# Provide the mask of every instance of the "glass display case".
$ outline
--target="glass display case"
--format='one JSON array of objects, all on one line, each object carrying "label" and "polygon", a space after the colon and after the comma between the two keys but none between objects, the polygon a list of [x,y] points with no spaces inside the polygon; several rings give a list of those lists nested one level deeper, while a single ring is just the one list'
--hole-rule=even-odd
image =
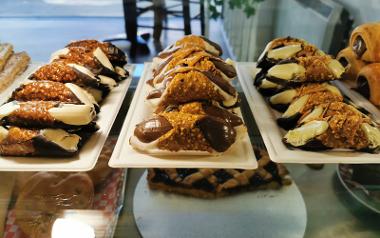
[{"label": "glass display case", "polygon": [[300,0],[230,1],[78,1],[28,0],[21,3],[6,0],[0,15],[0,136],[0,237],[8,238],[61,237],[366,237],[379,237],[380,192],[380,94],[380,68],[377,50],[380,27],[375,14],[380,4],[373,2],[359,3],[347,0],[304,1]]}]

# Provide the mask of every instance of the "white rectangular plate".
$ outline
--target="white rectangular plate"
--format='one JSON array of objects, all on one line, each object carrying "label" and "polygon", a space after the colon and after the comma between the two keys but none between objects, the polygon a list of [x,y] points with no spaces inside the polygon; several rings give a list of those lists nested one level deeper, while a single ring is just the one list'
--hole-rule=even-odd
[{"label": "white rectangular plate", "polygon": [[[130,76],[125,80],[121,81],[117,87],[113,89],[101,105],[101,110],[96,121],[100,128],[84,145],[76,156],[68,158],[50,157],[8,157],[0,156],[0,171],[89,171],[94,167],[115,119],[118,113],[130,84],[131,83],[134,66],[129,65],[125,68],[130,72]],[[14,89],[32,73],[40,64],[32,64],[25,73],[20,76],[9,88],[0,95],[1,100],[0,103],[2,103],[8,99]]]},{"label": "white rectangular plate", "polygon": [[185,156],[181,155],[165,156],[152,155],[141,153],[133,149],[129,142],[129,138],[133,135],[135,125],[148,118],[152,115],[153,111],[149,104],[145,99],[149,86],[145,83],[151,76],[151,63],[145,63],[144,71],[140,80],[123,126],[118,140],[109,163],[110,167],[128,167],[151,168],[157,167],[158,168],[229,168],[252,169],[257,168],[257,161],[252,148],[250,140],[247,132],[242,140],[237,141],[232,147],[220,156],[204,155],[206,156]]},{"label": "white rectangular plate", "polygon": [[[380,155],[361,152],[347,151],[330,150],[315,152],[289,148],[281,141],[286,132],[277,125],[275,116],[277,112],[268,105],[265,100],[253,85],[253,77],[258,71],[255,66],[255,63],[238,63],[237,66],[238,73],[244,91],[262,137],[271,159],[275,162],[286,163],[356,163],[360,164],[369,163],[380,163]],[[379,118],[375,118],[378,112],[376,108],[366,100],[358,95],[341,82],[335,83],[347,97],[348,96],[355,104],[359,105],[369,111],[377,122]]]}]

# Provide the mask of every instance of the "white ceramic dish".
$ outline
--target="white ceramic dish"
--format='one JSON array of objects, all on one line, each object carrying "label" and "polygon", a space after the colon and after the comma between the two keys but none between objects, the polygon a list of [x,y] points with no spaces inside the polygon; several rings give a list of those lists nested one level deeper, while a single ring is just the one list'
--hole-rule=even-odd
[{"label": "white ceramic dish", "polygon": [[190,155],[183,155],[183,153],[176,154],[172,152],[171,155],[154,155],[141,153],[132,148],[129,142],[129,138],[133,135],[135,125],[146,119],[152,115],[153,110],[145,99],[149,87],[145,82],[150,79],[151,71],[150,63],[146,63],[144,69],[142,76],[138,85],[118,140],[109,164],[112,167],[130,167],[149,168],[153,167],[168,168],[172,167],[181,168],[230,168],[253,169],[257,168],[257,163],[248,134],[247,132],[242,139],[238,141],[228,150],[221,155],[217,156],[209,155],[199,155],[198,151]]},{"label": "white ceramic dish", "polygon": [[175,194],[171,194],[160,191],[154,191],[149,189],[146,179],[146,173],[144,173],[137,185],[134,196],[133,209],[135,221],[142,237],[149,238],[180,237],[193,238],[233,237],[298,238],[302,238],[305,231],[307,220],[307,215],[304,201],[298,188],[294,183],[279,190],[268,190],[247,192],[228,197],[212,200],[193,198]]},{"label": "white ceramic dish", "polygon": [[[131,82],[134,66],[128,66],[126,68],[130,73],[129,78],[120,82],[118,87],[114,88],[101,105],[101,110],[96,121],[100,128],[100,130],[90,137],[90,138],[80,150],[78,155],[69,158],[31,157],[8,157],[0,156],[0,171],[86,171],[90,170],[94,167],[115,119],[119,111],[128,89]],[[34,71],[39,65],[34,64],[22,75],[5,91],[0,96],[1,102],[6,101],[14,89]]]},{"label": "white ceramic dish", "polygon": [[[361,152],[357,152],[345,150],[329,150],[317,152],[308,151],[297,149],[289,149],[282,141],[283,135],[285,135],[285,131],[279,128],[276,122],[276,111],[272,109],[262,96],[256,89],[253,84],[253,77],[258,71],[255,66],[255,63],[238,63],[237,66],[238,73],[244,91],[262,137],[271,159],[275,162],[284,163],[380,163],[380,155]],[[356,104],[364,108],[371,113],[375,121],[380,121],[376,114],[377,109],[369,102],[342,83],[338,82],[336,84],[341,90],[347,96]]]}]

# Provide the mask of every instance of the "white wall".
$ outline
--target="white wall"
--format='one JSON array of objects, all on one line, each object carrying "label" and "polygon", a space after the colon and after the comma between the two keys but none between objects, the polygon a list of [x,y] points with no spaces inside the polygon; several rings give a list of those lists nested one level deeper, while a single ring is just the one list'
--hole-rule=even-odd
[{"label": "white wall", "polygon": [[350,13],[353,16],[354,20],[354,25],[356,26],[363,23],[367,22],[380,21],[380,1],[378,0],[334,0],[337,2],[343,5]]}]

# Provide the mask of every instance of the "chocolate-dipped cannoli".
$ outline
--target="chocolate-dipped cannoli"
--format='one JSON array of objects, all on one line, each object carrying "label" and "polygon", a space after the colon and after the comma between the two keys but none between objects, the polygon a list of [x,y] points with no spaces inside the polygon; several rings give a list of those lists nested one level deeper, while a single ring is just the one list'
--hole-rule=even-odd
[{"label": "chocolate-dipped cannoli", "polygon": [[78,152],[85,138],[75,134],[71,134],[61,129],[30,129],[14,127],[7,128],[0,126],[0,155],[7,156],[71,156]]},{"label": "chocolate-dipped cannoli", "polygon": [[259,92],[264,96],[271,96],[277,93],[282,91],[285,87],[283,85],[276,83],[273,82],[266,79],[266,72],[264,73],[261,69],[261,71],[257,73],[254,80],[254,84]]},{"label": "chocolate-dipped cannoli", "polygon": [[241,119],[234,114],[223,109],[210,105],[197,102],[179,106],[158,114],[149,119],[138,124],[134,130],[134,134],[130,139],[130,143],[135,149],[154,154],[169,154],[172,152],[187,154],[191,153],[200,154],[216,154],[221,153],[229,149],[246,129]]},{"label": "chocolate-dipped cannoli", "polygon": [[357,56],[360,59],[367,62],[380,62],[380,23],[376,22],[377,23],[371,23],[363,24],[355,28],[352,33],[350,39],[349,46]]},{"label": "chocolate-dipped cannoli", "polygon": [[299,57],[299,58],[281,61],[269,69],[266,76],[268,80],[279,84],[292,86],[297,85],[304,83],[317,83],[335,80],[340,79],[342,75],[345,71],[344,67],[336,60],[327,55],[323,56],[317,56]]},{"label": "chocolate-dipped cannoli", "polygon": [[368,117],[350,105],[340,102],[335,102],[316,106],[309,114],[305,114],[302,119],[303,123],[298,127],[293,130],[290,130],[283,138],[284,143],[290,146],[307,150],[343,149],[350,149],[374,153],[378,152],[380,148],[380,133],[379,126]]},{"label": "chocolate-dipped cannoli", "polygon": [[[328,84],[323,84],[321,85],[315,84],[299,88],[294,91],[288,91],[288,94],[284,93],[276,98],[272,98],[272,106],[274,103],[281,104],[282,100],[284,107],[287,102],[291,101],[285,112],[277,119],[277,123],[283,128],[288,130],[294,127],[298,123],[302,123],[302,116],[306,114],[316,106],[324,103],[339,102],[343,102],[344,98],[340,92],[337,88]],[[309,115],[313,117],[313,114]]]},{"label": "chocolate-dipped cannoli", "polygon": [[113,44],[109,42],[100,42],[96,40],[77,40],[79,41],[74,41],[65,46],[68,47],[83,47],[90,51],[95,50],[99,46],[102,50],[107,56],[111,63],[115,66],[120,67],[124,67],[127,63],[127,57],[125,53],[119,48],[117,47]]},{"label": "chocolate-dipped cannoli", "polygon": [[52,54],[51,61],[63,61],[68,64],[78,64],[83,66],[89,69],[93,74],[98,75],[102,75],[110,77],[118,81],[122,80],[128,77],[128,72],[123,69],[119,67],[117,72],[115,68],[111,63],[104,52],[98,46],[95,50],[89,51],[83,47],[70,47],[59,50]]},{"label": "chocolate-dipped cannoli", "polygon": [[63,83],[72,83],[85,88],[93,95],[97,102],[99,102],[117,85],[116,81],[111,78],[104,76],[95,76],[91,71],[84,67],[80,65],[76,64],[67,64],[62,61],[56,61],[41,67],[29,77],[29,79],[39,81],[51,81]]},{"label": "chocolate-dipped cannoli", "polygon": [[99,106],[93,96],[85,90],[75,84],[69,83],[64,84],[59,82],[49,81],[27,81],[14,91],[9,101],[19,101],[23,102],[30,101],[54,101],[72,104],[83,104],[90,105],[94,106],[97,112],[99,111]]},{"label": "chocolate-dipped cannoli", "polygon": [[168,72],[162,76],[163,80],[159,80],[160,83],[156,85],[157,89],[152,90],[147,97],[148,101],[157,107],[156,112],[159,112],[168,106],[174,104],[174,105],[201,100],[213,101],[217,102],[224,107],[233,107],[237,105],[238,101],[238,94],[237,92],[228,81],[207,71],[203,71],[190,67],[179,67]]},{"label": "chocolate-dipped cannoli", "polygon": [[356,80],[357,76],[359,72],[366,64],[365,62],[357,58],[357,55],[353,52],[351,48],[347,47],[339,52],[337,56],[337,60],[341,63],[344,68],[345,66],[345,72],[342,77],[343,79],[350,80]]},{"label": "chocolate-dipped cannoli", "polygon": [[375,106],[380,106],[380,63],[372,63],[374,64],[369,64],[363,67],[360,71],[357,78],[356,83],[356,90],[372,102]]},{"label": "chocolate-dipped cannoli", "polygon": [[205,37],[196,35],[189,35],[185,36],[181,39],[177,41],[173,44],[169,46],[160,53],[159,53],[157,57],[160,58],[166,58],[178,50],[182,48],[191,47],[199,47],[212,54],[216,56],[221,56],[223,53],[222,48],[216,43],[212,41]]},{"label": "chocolate-dipped cannoli", "polygon": [[180,55],[169,60],[164,62],[158,66],[153,75],[153,87],[160,83],[164,80],[163,75],[176,67],[182,67],[180,66],[189,67],[193,67],[200,70],[209,72],[216,76],[220,77],[227,81],[233,80],[237,75],[235,68],[232,64],[232,62],[226,62],[222,59],[218,57],[213,56],[205,51],[196,51],[190,54],[183,52],[188,56],[184,57]]},{"label": "chocolate-dipped cannoli", "polygon": [[283,38],[278,38],[273,40],[267,44],[264,50],[257,60],[257,67],[260,68],[265,72],[271,67],[281,61],[287,59],[302,57],[311,56],[321,56],[325,54],[315,46],[309,43],[304,40],[290,37],[285,37]]},{"label": "chocolate-dipped cannoli", "polygon": [[0,121],[2,125],[8,125],[31,128],[57,128],[77,130],[82,129],[86,131],[96,131],[97,129],[96,123],[93,121],[96,116],[95,108],[91,105],[84,105],[68,104],[51,101],[34,101],[22,102],[12,101],[0,106]]},{"label": "chocolate-dipped cannoli", "polygon": [[269,103],[271,107],[281,112],[283,112],[287,110],[290,104],[298,98],[305,95],[316,94],[314,97],[317,99],[314,103],[320,103],[320,101],[332,100],[336,100],[343,101],[343,96],[338,88],[330,84],[326,83],[320,84],[311,84],[303,85],[299,87],[287,89],[268,98]]}]

